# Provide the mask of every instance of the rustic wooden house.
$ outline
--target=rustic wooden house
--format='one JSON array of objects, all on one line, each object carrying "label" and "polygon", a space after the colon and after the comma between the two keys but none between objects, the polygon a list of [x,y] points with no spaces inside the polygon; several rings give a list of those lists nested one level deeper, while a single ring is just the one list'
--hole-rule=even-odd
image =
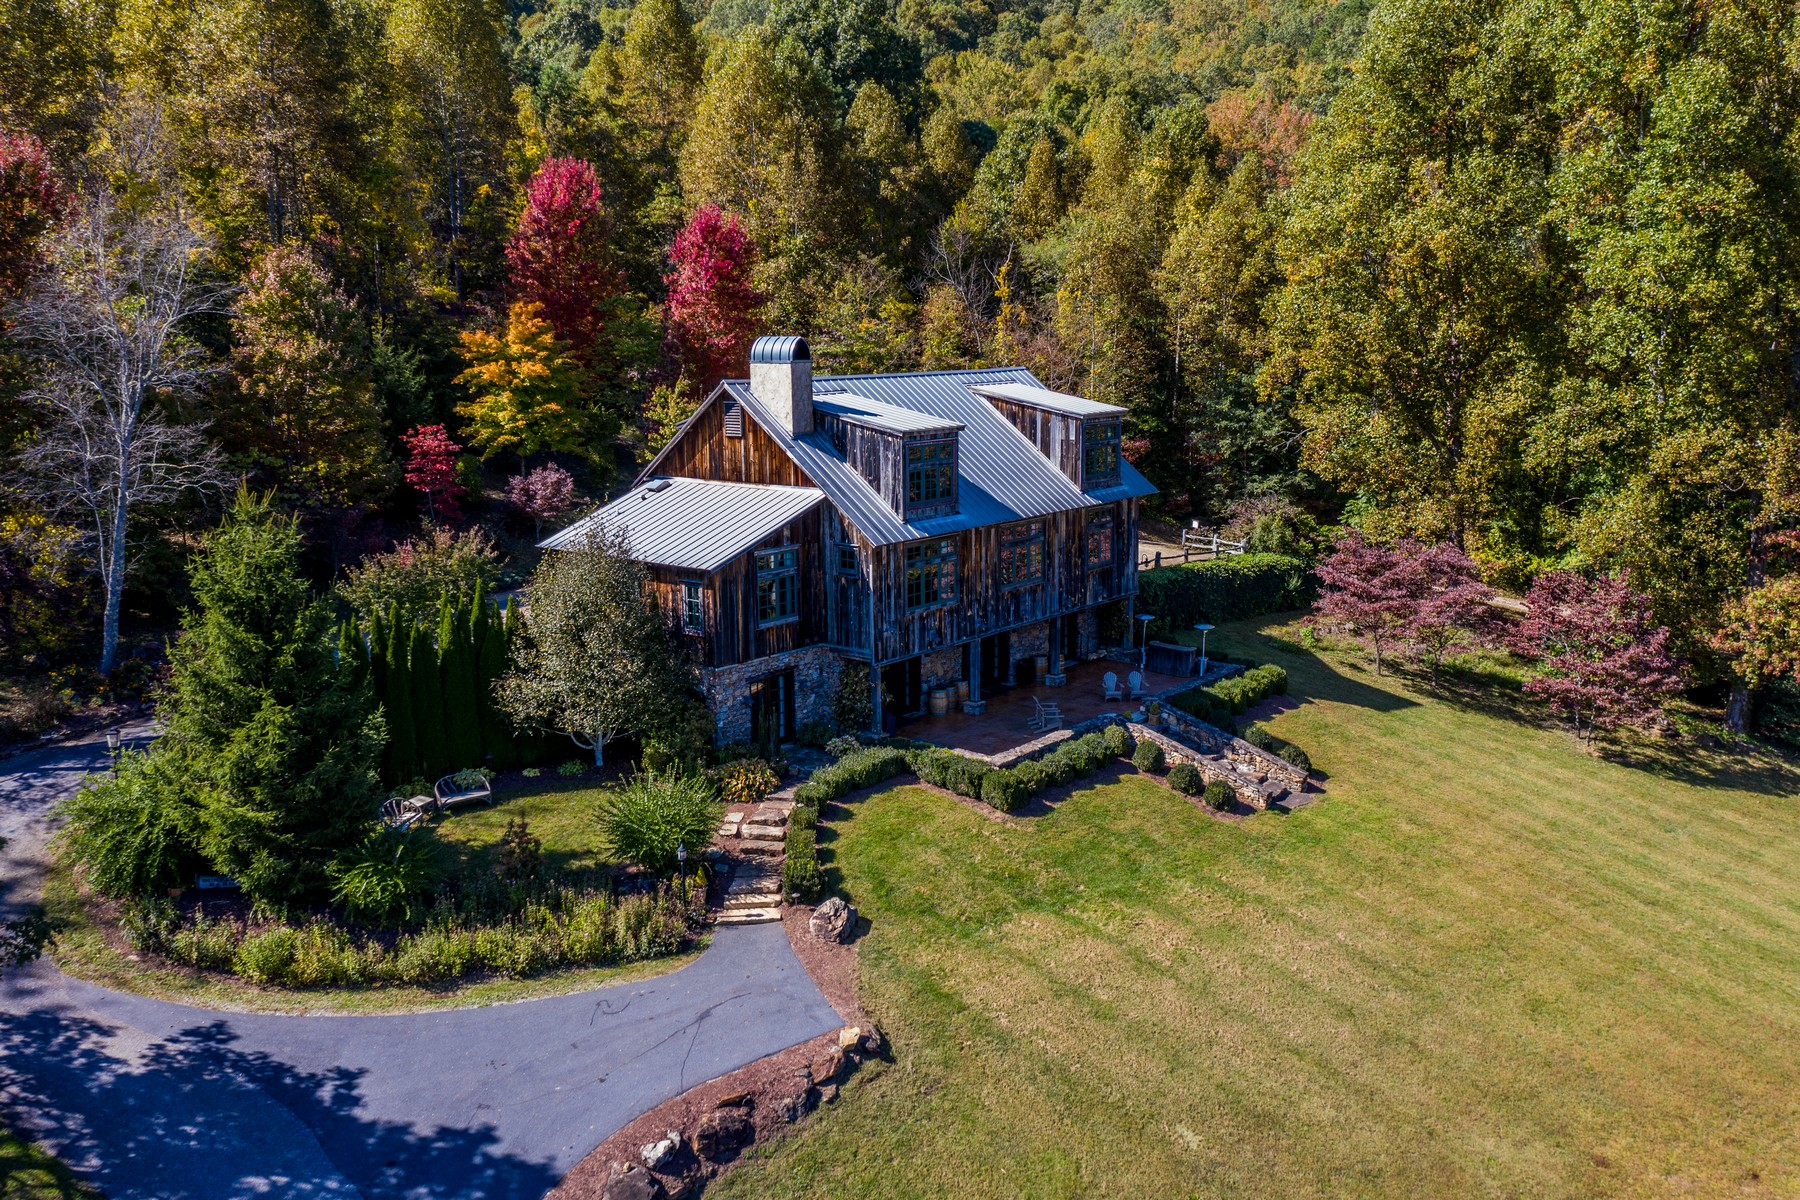
[{"label": "rustic wooden house", "polygon": [[981,712],[987,691],[1018,682],[1061,685],[1064,661],[1100,653],[1103,610],[1112,609],[1111,629],[1123,631],[1136,590],[1137,505],[1155,490],[1121,455],[1121,408],[1047,390],[1023,367],[813,378],[808,344],[799,337],[764,337],[753,345],[749,380],[726,381],[713,391],[625,495],[544,542],[551,549],[577,544],[596,522],[621,530],[696,654],[721,740],[789,739],[803,722],[828,719],[848,663],[867,667],[877,723],[924,710],[934,689],[953,689],[966,711]]}]

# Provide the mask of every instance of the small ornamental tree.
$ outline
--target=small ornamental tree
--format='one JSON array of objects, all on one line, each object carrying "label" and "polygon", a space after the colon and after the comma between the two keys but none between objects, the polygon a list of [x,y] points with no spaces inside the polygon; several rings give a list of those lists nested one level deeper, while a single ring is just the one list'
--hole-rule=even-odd
[{"label": "small ornamental tree", "polygon": [[1417,611],[1416,570],[1409,561],[1408,547],[1383,547],[1366,541],[1360,534],[1346,535],[1315,569],[1323,587],[1314,612],[1368,644],[1373,654],[1378,675],[1382,673],[1384,648],[1402,640]]},{"label": "small ornamental tree", "polygon": [[517,509],[534,522],[534,539],[541,536],[543,523],[561,516],[569,511],[576,503],[574,482],[569,473],[553,463],[549,463],[526,474],[514,477],[507,486],[507,498]]},{"label": "small ornamental tree", "polygon": [[23,292],[27,283],[46,264],[41,243],[69,208],[69,196],[59,183],[43,145],[30,134],[0,134],[0,295],[14,297]]},{"label": "small ornamental tree", "polygon": [[506,249],[513,294],[520,301],[537,303],[543,316],[578,360],[591,364],[590,354],[602,334],[607,303],[623,289],[623,274],[614,263],[609,246],[613,226],[603,207],[600,183],[592,165],[580,159],[555,157],[545,160],[529,184],[518,227]]},{"label": "small ornamental tree", "polygon": [[670,269],[664,280],[668,288],[667,323],[673,352],[702,398],[722,379],[746,369],[750,345],[760,325],[766,297],[754,287],[752,278],[757,256],[756,243],[736,218],[709,204],[697,209],[670,248]]},{"label": "small ornamental tree", "polygon": [[1591,579],[1572,571],[1554,571],[1538,576],[1526,598],[1529,613],[1513,630],[1509,639],[1512,649],[1534,662],[1523,689],[1567,716],[1581,741],[1591,741],[1598,730],[1649,717],[1659,711],[1663,699],[1681,688],[1680,664],[1669,651],[1670,630],[1655,623],[1648,598],[1630,587],[1626,576]]},{"label": "small ornamental tree", "polygon": [[456,378],[474,397],[456,410],[468,421],[468,437],[480,448],[484,459],[502,451],[519,455],[522,474],[525,456],[543,451],[586,452],[592,422],[580,399],[590,380],[533,301],[512,304],[502,335],[474,329],[460,334],[463,356],[471,365]]},{"label": "small ornamental tree", "polygon": [[1434,678],[1447,654],[1481,640],[1490,623],[1488,602],[1492,590],[1482,581],[1478,566],[1456,546],[1444,543],[1418,549],[1409,562],[1413,607],[1404,624],[1404,636],[1417,655],[1429,666]]},{"label": "small ornamental tree", "polygon": [[1760,584],[1726,607],[1722,629],[1713,638],[1714,647],[1732,658],[1736,672],[1747,688],[1754,690],[1780,677],[1800,678],[1800,575],[1791,575]]},{"label": "small ornamental tree", "polygon": [[522,606],[527,618],[511,644],[511,668],[495,689],[501,707],[519,725],[561,732],[602,762],[604,745],[622,732],[653,729],[660,713],[693,690],[692,665],[670,642],[663,617],[648,597],[643,567],[631,560],[623,532],[600,531],[581,546],[547,555],[526,588]]},{"label": "small ornamental tree", "polygon": [[425,496],[429,517],[433,520],[455,520],[461,516],[460,502],[465,493],[456,476],[456,457],[462,447],[453,441],[442,424],[417,427],[401,435],[409,455],[405,470],[405,482]]}]

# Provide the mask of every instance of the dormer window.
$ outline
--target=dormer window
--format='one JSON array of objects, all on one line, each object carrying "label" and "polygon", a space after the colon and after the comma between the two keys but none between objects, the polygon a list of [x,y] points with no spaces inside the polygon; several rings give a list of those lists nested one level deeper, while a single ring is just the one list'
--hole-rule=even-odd
[{"label": "dormer window", "polygon": [[1121,424],[1118,420],[1100,421],[1089,419],[1083,423],[1083,490],[1090,491],[1116,486],[1120,483]]},{"label": "dormer window", "polygon": [[905,444],[906,480],[906,518],[910,520],[955,513],[957,506],[957,441],[952,438],[927,441],[908,440]]}]

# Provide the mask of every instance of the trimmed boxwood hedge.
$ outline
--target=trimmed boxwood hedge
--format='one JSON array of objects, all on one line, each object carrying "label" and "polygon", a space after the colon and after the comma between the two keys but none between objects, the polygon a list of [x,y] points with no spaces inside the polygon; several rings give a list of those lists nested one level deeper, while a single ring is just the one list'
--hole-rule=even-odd
[{"label": "trimmed boxwood hedge", "polygon": [[1267,553],[1241,555],[1147,570],[1138,575],[1138,610],[1156,614],[1157,631],[1184,630],[1199,622],[1217,623],[1304,607],[1311,603],[1317,591],[1307,566],[1297,558]]}]

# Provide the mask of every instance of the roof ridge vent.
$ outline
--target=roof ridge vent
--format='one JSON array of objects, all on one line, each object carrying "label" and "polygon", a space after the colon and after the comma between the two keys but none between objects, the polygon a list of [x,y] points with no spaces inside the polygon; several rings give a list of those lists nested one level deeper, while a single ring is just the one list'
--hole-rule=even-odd
[{"label": "roof ridge vent", "polygon": [[644,489],[645,493],[655,493],[663,491],[669,488],[672,484],[672,480],[667,478],[660,478],[647,485]]}]

